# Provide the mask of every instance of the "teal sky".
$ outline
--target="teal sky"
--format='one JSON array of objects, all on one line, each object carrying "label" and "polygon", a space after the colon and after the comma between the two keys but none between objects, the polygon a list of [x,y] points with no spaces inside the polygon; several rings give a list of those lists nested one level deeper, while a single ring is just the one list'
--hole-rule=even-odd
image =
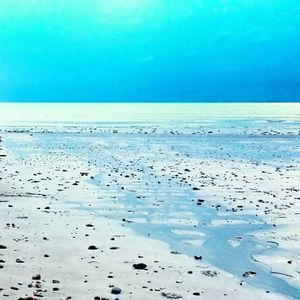
[{"label": "teal sky", "polygon": [[0,0],[0,101],[93,102],[132,101],[161,102],[222,101],[300,101],[300,1],[290,0],[113,0]]}]

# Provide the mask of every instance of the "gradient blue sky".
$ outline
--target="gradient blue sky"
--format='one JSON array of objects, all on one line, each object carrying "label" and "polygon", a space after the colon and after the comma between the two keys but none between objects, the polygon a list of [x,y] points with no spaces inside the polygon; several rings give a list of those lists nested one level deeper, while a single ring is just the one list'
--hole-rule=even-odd
[{"label": "gradient blue sky", "polygon": [[18,0],[0,0],[0,101],[148,101],[300,101],[300,1],[292,0]]}]

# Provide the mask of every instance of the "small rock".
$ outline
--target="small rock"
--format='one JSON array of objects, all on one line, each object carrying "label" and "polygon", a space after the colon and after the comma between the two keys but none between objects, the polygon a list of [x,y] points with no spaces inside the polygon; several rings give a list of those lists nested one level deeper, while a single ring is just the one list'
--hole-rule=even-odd
[{"label": "small rock", "polygon": [[55,280],[55,279],[51,282],[54,284],[57,284],[61,282],[59,280]]},{"label": "small rock", "polygon": [[162,292],[161,295],[166,298],[169,299],[181,299],[182,297],[182,296],[175,293],[170,293]]},{"label": "small rock", "polygon": [[92,245],[90,246],[89,246],[88,250],[97,250],[98,248],[96,246]]},{"label": "small rock", "polygon": [[142,270],[147,268],[147,265],[144,263],[140,263],[136,264],[133,264],[133,268],[135,269]]},{"label": "small rock", "polygon": [[115,287],[111,289],[111,293],[114,294],[120,294],[121,293],[121,289],[117,287]]},{"label": "small rock", "polygon": [[195,254],[194,259],[197,260],[202,260],[202,256],[196,256]]},{"label": "small rock", "polygon": [[35,274],[37,275],[33,275],[32,278],[34,280],[41,280],[41,275],[39,274]]},{"label": "small rock", "polygon": [[251,277],[256,275],[256,272],[252,271],[246,271],[243,275],[243,277]]}]

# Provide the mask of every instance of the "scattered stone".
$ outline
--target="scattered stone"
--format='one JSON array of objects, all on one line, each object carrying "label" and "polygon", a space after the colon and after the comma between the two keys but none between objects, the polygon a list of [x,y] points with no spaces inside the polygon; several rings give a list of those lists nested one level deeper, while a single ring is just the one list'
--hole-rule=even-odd
[{"label": "scattered stone", "polygon": [[33,275],[32,278],[34,280],[41,280],[41,275],[39,274],[35,274],[37,275]]},{"label": "scattered stone", "polygon": [[206,276],[209,277],[215,277],[219,274],[215,271],[207,270],[203,271],[201,273]]},{"label": "scattered stone", "polygon": [[243,275],[243,277],[251,277],[256,275],[257,273],[254,271],[246,271]]},{"label": "scattered stone", "polygon": [[96,250],[99,248],[93,245],[92,245],[88,247],[88,250]]},{"label": "scattered stone", "polygon": [[54,284],[59,284],[61,282],[59,280],[55,280],[55,279],[51,282]]},{"label": "scattered stone", "polygon": [[111,290],[111,293],[114,294],[120,294],[121,293],[121,289],[117,287],[113,287]]},{"label": "scattered stone", "polygon": [[197,260],[202,260],[202,256],[196,256],[195,254],[194,259]]},{"label": "scattered stone", "polygon": [[144,263],[140,263],[136,264],[133,264],[133,267],[134,269],[143,270],[147,268],[147,265]]},{"label": "scattered stone", "polygon": [[162,292],[161,295],[166,298],[169,299],[181,299],[184,298],[180,295],[175,293],[170,293]]}]

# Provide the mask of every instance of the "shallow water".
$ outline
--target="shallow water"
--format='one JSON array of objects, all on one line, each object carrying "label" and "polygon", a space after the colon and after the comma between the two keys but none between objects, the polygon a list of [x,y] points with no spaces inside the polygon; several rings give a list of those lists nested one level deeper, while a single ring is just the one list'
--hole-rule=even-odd
[{"label": "shallow water", "polygon": [[[219,226],[215,226],[211,223],[217,220],[224,220],[224,210],[216,210],[205,205],[197,206],[189,200],[197,198],[197,195],[193,195],[188,188],[182,188],[176,193],[174,193],[174,186],[168,188],[168,182],[164,182],[164,178],[156,178],[162,182],[159,192],[152,192],[148,197],[156,199],[158,196],[161,202],[160,208],[158,213],[146,202],[134,200],[132,193],[125,193],[119,200],[125,206],[113,212],[107,211],[101,207],[91,209],[82,205],[82,203],[72,203],[80,209],[92,210],[99,215],[120,220],[124,218],[133,222],[128,224],[134,231],[140,234],[164,241],[170,245],[172,251],[185,254],[194,257],[195,255],[204,257],[206,261],[217,267],[237,276],[241,278],[241,280],[258,287],[274,292],[280,293],[297,299],[299,295],[300,289],[290,285],[283,280],[271,274],[269,269],[255,262],[252,257],[258,254],[267,253],[272,254],[272,250],[277,248],[277,245],[271,242],[265,242],[252,236],[250,232],[263,231],[272,227],[270,224],[266,224],[261,220],[250,215],[229,214],[225,212],[226,216],[233,224],[226,224]],[[241,276],[246,270],[254,271],[258,274],[254,277],[244,278]],[[234,247],[228,241],[237,237],[243,237],[238,246]],[[204,244],[198,245],[192,241],[198,242],[199,238],[199,232]],[[179,223],[186,215],[190,217],[190,223],[186,218],[183,225]],[[179,222],[169,224],[169,220],[177,219]],[[97,175],[95,181],[101,181],[101,175]],[[183,234],[175,234],[176,230],[186,232]],[[126,213],[127,210],[135,212],[133,217],[132,213]],[[234,224],[235,221],[241,221],[246,223],[240,223]],[[143,222],[138,221],[144,218]],[[188,235],[186,231],[190,232]]]}]

